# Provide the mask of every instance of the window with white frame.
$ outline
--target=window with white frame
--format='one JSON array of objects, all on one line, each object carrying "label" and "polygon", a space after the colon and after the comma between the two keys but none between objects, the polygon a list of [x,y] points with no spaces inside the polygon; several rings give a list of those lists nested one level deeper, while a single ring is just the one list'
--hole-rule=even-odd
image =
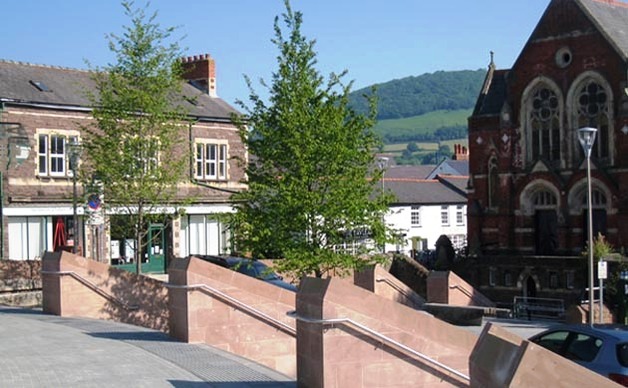
[{"label": "window with white frame", "polygon": [[65,131],[57,131],[53,132],[42,131],[38,133],[38,175],[50,177],[69,177],[73,175],[69,164],[70,158],[68,153],[70,144],[78,141],[78,137],[75,132]]},{"label": "window with white frame", "polygon": [[441,224],[444,226],[449,226],[449,210],[448,206],[444,205],[445,206],[441,206]]},{"label": "window with white frame", "polygon": [[462,205],[457,205],[456,210],[456,221],[457,225],[463,225],[465,224],[464,213],[464,206]]},{"label": "window with white frame", "polygon": [[190,215],[186,217],[182,217],[181,224],[181,244],[179,254],[183,257],[190,255],[224,255],[230,252],[231,235],[227,226],[215,215]]},{"label": "window with white frame", "polygon": [[201,180],[227,180],[227,144],[218,144],[209,142],[197,141],[195,144],[195,178]]},{"label": "window with white frame", "polygon": [[135,136],[131,136],[123,138],[123,151],[129,159],[128,168],[128,177],[135,177],[139,175],[149,174],[157,169],[159,165],[159,152],[161,147],[159,139],[156,137],[147,136],[143,137]]},{"label": "window with white frame", "polygon": [[414,227],[420,227],[421,225],[421,215],[420,211],[421,207],[419,206],[412,206],[411,209],[411,226]]},{"label": "window with white frame", "polygon": [[458,250],[464,248],[466,244],[466,235],[462,234],[457,234],[453,235],[449,235],[448,237],[450,240],[454,249]]}]

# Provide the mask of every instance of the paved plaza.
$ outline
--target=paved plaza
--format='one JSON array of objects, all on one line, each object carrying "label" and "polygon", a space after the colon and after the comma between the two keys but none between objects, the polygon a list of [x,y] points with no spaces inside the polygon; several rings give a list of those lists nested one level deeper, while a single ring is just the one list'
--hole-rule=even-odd
[{"label": "paved plaza", "polygon": [[295,381],[277,372],[253,362],[203,344],[188,344],[174,341],[164,333],[135,326],[100,320],[72,318],[65,318],[44,314],[38,309],[21,309],[0,306],[0,387],[145,387],[149,388],[166,387],[256,387],[296,387]]},{"label": "paved plaza", "polygon": [[[174,341],[164,333],[135,326],[108,321],[78,318],[66,318],[45,314],[39,309],[25,309],[0,306],[0,387],[18,388],[23,387],[196,387],[272,387],[289,388],[296,387],[295,381],[275,371],[248,360],[203,344],[190,344]],[[497,324],[525,339],[555,324],[555,322],[537,322],[491,319],[485,319],[483,326],[465,327],[478,335],[487,321]]]}]

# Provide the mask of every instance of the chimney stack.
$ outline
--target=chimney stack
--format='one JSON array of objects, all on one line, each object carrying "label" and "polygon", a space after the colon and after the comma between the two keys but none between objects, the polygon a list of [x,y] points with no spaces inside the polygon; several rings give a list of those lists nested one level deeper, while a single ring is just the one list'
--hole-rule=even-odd
[{"label": "chimney stack", "polygon": [[200,55],[195,55],[181,58],[183,69],[183,78],[189,81],[193,86],[207,94],[211,97],[217,97],[216,88],[215,63],[213,58],[211,58],[209,54],[204,54]]},{"label": "chimney stack", "polygon": [[454,154],[452,159],[455,160],[469,160],[469,156],[467,148],[463,146],[460,144],[455,144],[454,147]]}]

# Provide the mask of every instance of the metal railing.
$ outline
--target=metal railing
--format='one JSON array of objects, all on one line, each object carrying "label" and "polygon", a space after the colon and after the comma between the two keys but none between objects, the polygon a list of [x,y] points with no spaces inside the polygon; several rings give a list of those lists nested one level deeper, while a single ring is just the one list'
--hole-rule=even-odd
[{"label": "metal railing", "polygon": [[333,326],[339,324],[343,324],[352,326],[389,345],[408,354],[410,354],[432,365],[442,369],[470,383],[470,377],[440,362],[397,341],[363,325],[349,318],[315,319],[298,316],[295,310],[286,314],[289,316],[299,321],[302,321],[307,323],[318,324]]},{"label": "metal railing", "polygon": [[134,305],[130,305],[118,298],[108,293],[98,286],[74,271],[41,271],[41,275],[47,275],[70,276],[74,278],[74,279],[78,281],[109,301],[122,307],[126,310],[131,311],[139,310],[139,306]]},{"label": "metal railing", "polygon": [[513,309],[515,317],[520,318],[526,318],[531,319],[532,317],[550,319],[564,319],[565,313],[564,301],[561,299],[543,298],[529,297],[515,296],[513,302]]},{"label": "metal railing", "polygon": [[[470,298],[473,301],[483,306],[485,305],[486,302],[480,298],[473,294],[473,292],[457,284],[453,284],[455,285],[449,285],[450,290],[451,289],[456,289],[460,291],[466,296]],[[484,306],[486,307],[493,307],[491,306]]]},{"label": "metal railing", "polygon": [[393,282],[389,279],[385,278],[377,278],[375,282],[382,282],[388,285],[396,291],[415,304],[421,305],[423,302],[418,294],[414,293],[409,293],[409,292]]},{"label": "metal railing", "polygon": [[177,285],[169,283],[164,284],[167,288],[191,290],[200,290],[217,297],[256,317],[266,321],[279,328],[286,333],[296,337],[296,329],[277,319],[265,313],[250,306],[245,303],[226,294],[216,289],[205,284],[181,285]]}]

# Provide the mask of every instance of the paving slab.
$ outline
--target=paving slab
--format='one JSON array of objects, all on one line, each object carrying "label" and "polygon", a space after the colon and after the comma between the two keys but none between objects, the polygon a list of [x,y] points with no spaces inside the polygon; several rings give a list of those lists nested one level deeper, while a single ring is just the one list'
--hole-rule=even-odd
[{"label": "paving slab", "polygon": [[289,388],[296,387],[296,381],[264,366],[207,345],[182,343],[171,339],[164,333],[140,327],[108,321],[78,318],[68,318],[45,314],[39,309],[16,308],[0,306],[0,387],[163,387],[230,387],[272,387]]}]

